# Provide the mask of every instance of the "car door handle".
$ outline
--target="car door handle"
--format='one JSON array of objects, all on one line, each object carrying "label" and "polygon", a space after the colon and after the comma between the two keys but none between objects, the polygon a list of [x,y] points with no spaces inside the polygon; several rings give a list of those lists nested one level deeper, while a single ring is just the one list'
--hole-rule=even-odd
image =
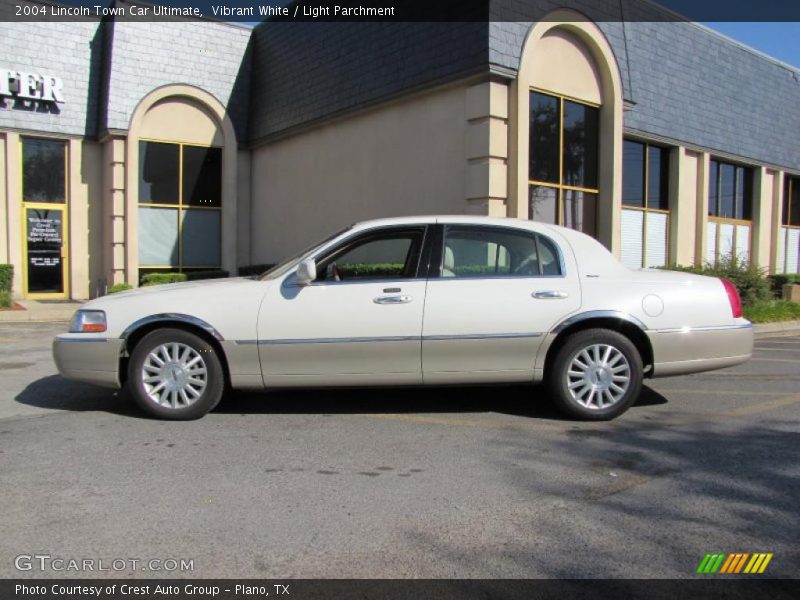
[{"label": "car door handle", "polygon": [[568,298],[569,294],[567,292],[558,290],[544,290],[540,291],[536,291],[531,294],[533,298],[540,299],[564,299]]},{"label": "car door handle", "polygon": [[414,297],[407,295],[381,296],[376,297],[373,301],[377,304],[403,304],[411,302]]}]

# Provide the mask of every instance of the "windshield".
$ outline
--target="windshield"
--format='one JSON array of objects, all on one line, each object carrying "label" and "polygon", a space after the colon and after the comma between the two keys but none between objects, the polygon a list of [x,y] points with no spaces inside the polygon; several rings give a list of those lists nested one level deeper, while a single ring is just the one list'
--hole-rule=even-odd
[{"label": "windshield", "polygon": [[327,244],[334,239],[342,235],[351,229],[351,225],[326,238],[322,242],[317,242],[298,253],[286,259],[265,272],[258,277],[259,280],[271,280],[281,276],[293,268],[297,264],[311,255],[318,249]]}]

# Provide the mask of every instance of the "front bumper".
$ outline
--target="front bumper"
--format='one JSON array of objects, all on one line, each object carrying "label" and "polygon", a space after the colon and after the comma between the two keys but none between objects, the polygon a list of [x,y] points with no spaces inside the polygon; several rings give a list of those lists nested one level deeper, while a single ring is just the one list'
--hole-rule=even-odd
[{"label": "front bumper", "polygon": [[652,377],[680,375],[712,370],[738,365],[748,360],[752,356],[754,338],[752,324],[742,318],[740,322],[732,326],[647,331],[653,349],[654,363]]},{"label": "front bumper", "polygon": [[91,336],[86,334],[60,334],[53,340],[53,354],[54,360],[60,374],[66,378],[107,387],[120,388],[119,364],[120,354],[124,343],[123,339]]}]

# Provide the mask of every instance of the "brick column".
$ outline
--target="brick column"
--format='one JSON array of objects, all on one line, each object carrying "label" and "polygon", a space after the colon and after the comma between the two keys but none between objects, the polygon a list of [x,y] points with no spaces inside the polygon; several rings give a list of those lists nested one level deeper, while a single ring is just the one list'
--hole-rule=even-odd
[{"label": "brick column", "polygon": [[707,209],[709,186],[710,162],[710,155],[707,153],[698,153],[697,183],[696,221],[695,254],[695,264],[699,266],[705,264],[706,260],[706,236],[708,220],[708,209]]},{"label": "brick column", "polygon": [[696,261],[697,207],[701,200],[699,193],[698,177],[700,173],[701,157],[696,153],[680,146],[671,150],[670,157],[669,190],[670,221],[669,240],[669,252],[668,263],[672,265],[693,265]]},{"label": "brick column", "polygon": [[8,234],[8,262],[14,266],[14,273],[12,287],[12,292],[15,299],[23,296],[23,271],[27,266],[23,264],[22,239],[22,222],[24,218],[22,211],[21,150],[20,135],[9,131],[6,135],[5,170],[6,175],[5,182],[6,186],[7,218],[6,226]]},{"label": "brick column", "polygon": [[0,259],[0,263],[8,263],[8,230],[7,213],[8,209],[7,202],[7,187],[6,183],[8,178],[6,159],[6,142],[4,134],[0,134],[0,171],[3,175],[2,180],[4,185],[0,185],[0,241]]},{"label": "brick column", "polygon": [[467,135],[466,143],[467,175],[466,196],[468,213],[500,217],[508,216],[507,206],[508,190],[508,85],[496,82],[485,82],[468,88],[466,101]]},{"label": "brick column", "polygon": [[771,249],[772,243],[772,221],[773,199],[775,187],[776,173],[763,167],[754,168],[754,179],[753,192],[754,196],[751,255],[751,263],[771,271],[772,265]]},{"label": "brick column", "polygon": [[133,285],[137,283],[133,274],[128,272],[126,268],[126,219],[125,158],[126,140],[118,137],[105,140],[104,147],[104,198],[103,202],[104,214],[103,242],[104,252],[104,271],[108,286],[127,281]]}]

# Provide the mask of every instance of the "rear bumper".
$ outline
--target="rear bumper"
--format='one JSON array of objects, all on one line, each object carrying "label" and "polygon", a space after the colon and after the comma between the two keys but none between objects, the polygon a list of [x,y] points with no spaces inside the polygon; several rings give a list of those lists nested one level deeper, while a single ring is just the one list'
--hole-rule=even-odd
[{"label": "rear bumper", "polygon": [[107,387],[120,388],[119,367],[120,354],[124,340],[116,338],[91,337],[86,334],[63,334],[56,337],[53,342],[53,353],[54,361],[60,374],[66,378]]},{"label": "rear bumper", "polygon": [[748,360],[751,356],[753,348],[753,331],[752,324],[742,318],[740,323],[731,326],[715,327],[687,328],[678,330],[652,330],[647,332],[651,342],[654,359],[652,377],[661,377],[687,374],[718,369],[738,365]]}]

